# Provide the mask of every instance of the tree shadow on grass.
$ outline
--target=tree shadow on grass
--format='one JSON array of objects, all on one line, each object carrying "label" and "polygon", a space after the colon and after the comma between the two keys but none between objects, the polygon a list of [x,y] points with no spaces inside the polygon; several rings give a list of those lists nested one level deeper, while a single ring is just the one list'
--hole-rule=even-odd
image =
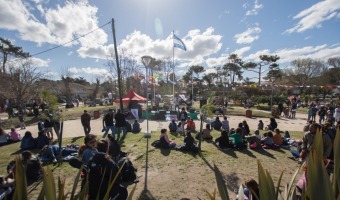
[{"label": "tree shadow on grass", "polygon": [[253,153],[254,152],[250,151],[246,148],[243,149],[238,151],[245,154],[253,158],[257,158],[256,157]]},{"label": "tree shadow on grass", "polygon": [[240,179],[235,172],[230,173],[222,176],[225,178],[225,179],[227,183],[226,185],[229,190],[234,191],[238,189],[239,187],[239,181]]},{"label": "tree shadow on grass", "polygon": [[76,136],[78,137],[74,137],[71,139],[71,143],[73,143],[77,141],[79,139],[85,137],[83,136]]},{"label": "tree shadow on grass", "polygon": [[[34,148],[36,149],[26,149],[32,152],[33,154],[37,154],[42,150],[40,149]],[[10,154],[13,155],[20,154],[25,150],[19,149],[18,150]]]},{"label": "tree shadow on grass", "polygon": [[261,154],[269,157],[273,159],[276,159],[275,156],[266,150],[262,148],[260,149],[256,149],[252,150],[254,151]]},{"label": "tree shadow on grass", "polygon": [[156,200],[156,199],[148,189],[144,189],[141,193],[139,197],[138,196],[137,200]]}]

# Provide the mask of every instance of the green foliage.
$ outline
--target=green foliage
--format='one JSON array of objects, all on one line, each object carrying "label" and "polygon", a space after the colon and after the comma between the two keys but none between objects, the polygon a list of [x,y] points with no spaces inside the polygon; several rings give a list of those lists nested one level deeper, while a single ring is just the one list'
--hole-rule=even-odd
[{"label": "green foliage", "polygon": [[46,107],[51,113],[55,113],[58,109],[58,99],[55,95],[51,94],[48,90],[44,90],[42,93],[42,97],[43,99],[46,103],[47,104]]},{"label": "green foliage", "polygon": [[201,108],[201,112],[206,114],[204,115],[207,116],[212,116],[215,109],[216,111],[217,107],[218,106],[215,106],[212,104],[213,100],[214,95],[215,97],[215,92],[211,92],[210,96],[207,101],[207,104],[203,105]]}]

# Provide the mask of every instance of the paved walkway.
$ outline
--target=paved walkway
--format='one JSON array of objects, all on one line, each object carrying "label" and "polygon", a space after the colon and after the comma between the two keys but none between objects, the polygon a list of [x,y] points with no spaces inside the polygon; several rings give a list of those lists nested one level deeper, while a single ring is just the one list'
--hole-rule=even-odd
[{"label": "paved walkway", "polygon": [[[302,131],[304,126],[306,122],[306,115],[297,113],[297,119],[289,119],[285,118],[277,119],[276,120],[278,124],[278,128],[283,131]],[[269,118],[247,118],[244,116],[228,116],[229,123],[231,128],[235,128],[239,126],[237,125],[244,120],[246,120],[251,130],[256,130],[257,126],[259,120],[262,120],[265,126],[269,124]],[[69,120],[64,122],[64,128],[63,137],[73,137],[84,136],[83,128],[80,122],[80,118],[76,120]],[[149,120],[149,130],[152,131],[160,130],[162,128],[168,128],[169,121],[153,121]],[[101,131],[102,129],[102,115],[101,118],[96,119],[92,119],[91,122],[92,133],[98,135],[102,135]],[[37,135],[38,129],[37,125],[28,126],[25,130],[21,130],[17,129],[21,132],[22,136],[26,130],[31,131],[34,137],[38,136]],[[147,120],[140,120],[142,131],[143,134],[147,128]],[[200,121],[195,119],[196,131],[200,126]],[[135,120],[129,120],[131,124]],[[203,129],[205,126],[204,122]],[[8,132],[10,130],[5,130]]]}]

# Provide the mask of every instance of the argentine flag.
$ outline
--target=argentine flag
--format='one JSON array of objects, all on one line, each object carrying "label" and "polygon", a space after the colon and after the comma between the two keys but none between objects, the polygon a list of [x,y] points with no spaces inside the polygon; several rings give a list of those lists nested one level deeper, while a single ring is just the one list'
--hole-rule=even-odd
[{"label": "argentine flag", "polygon": [[183,41],[174,34],[173,35],[174,47],[180,48],[181,49],[185,51],[186,51],[186,47]]}]

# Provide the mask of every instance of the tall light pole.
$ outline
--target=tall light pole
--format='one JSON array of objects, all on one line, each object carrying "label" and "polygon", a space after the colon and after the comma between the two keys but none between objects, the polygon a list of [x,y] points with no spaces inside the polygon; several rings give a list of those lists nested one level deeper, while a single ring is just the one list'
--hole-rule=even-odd
[{"label": "tall light pole", "polygon": [[144,190],[147,190],[147,182],[148,164],[148,148],[149,138],[151,137],[151,133],[149,133],[149,121],[148,109],[149,111],[148,102],[148,84],[148,69],[150,64],[152,60],[152,57],[148,56],[142,56],[142,62],[146,69],[146,73],[145,77],[146,83],[146,100],[147,98],[146,106],[147,106],[146,110],[147,128],[147,129],[144,136],[147,140],[146,149],[146,158],[145,175],[145,181]]}]

